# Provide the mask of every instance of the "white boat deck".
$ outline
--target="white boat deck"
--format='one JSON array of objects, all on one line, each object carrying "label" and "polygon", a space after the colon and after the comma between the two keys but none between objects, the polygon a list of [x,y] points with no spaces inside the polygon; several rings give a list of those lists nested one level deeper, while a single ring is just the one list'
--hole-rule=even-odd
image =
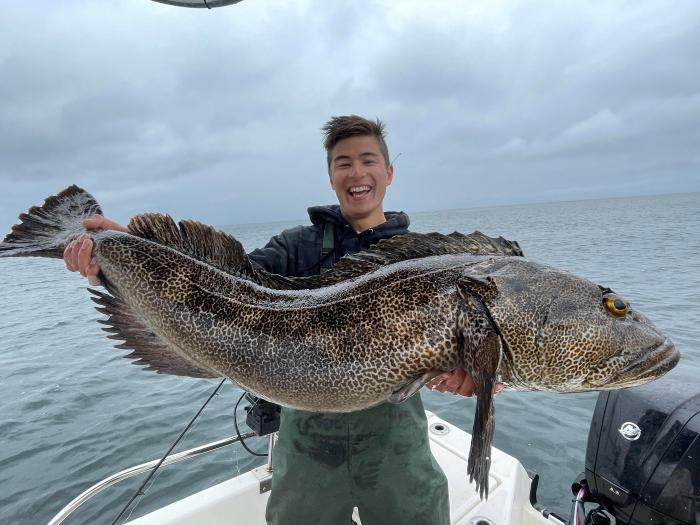
[{"label": "white boat deck", "polygon": [[[488,501],[481,501],[473,485],[468,483],[466,472],[471,435],[428,412],[431,450],[448,478],[452,525],[509,525],[562,524],[554,516],[546,518],[529,504],[529,496],[531,481],[521,464],[514,458],[493,447],[490,475],[490,489]],[[270,472],[263,466],[185,498],[130,522],[133,525],[202,525],[265,525],[265,508],[269,492],[261,489],[261,484],[269,486]]]}]

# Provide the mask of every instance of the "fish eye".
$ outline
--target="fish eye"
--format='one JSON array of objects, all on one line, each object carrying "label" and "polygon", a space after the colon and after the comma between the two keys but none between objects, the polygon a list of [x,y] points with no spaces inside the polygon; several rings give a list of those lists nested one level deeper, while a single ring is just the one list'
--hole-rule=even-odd
[{"label": "fish eye", "polygon": [[604,304],[609,312],[613,315],[617,317],[624,317],[627,313],[629,309],[629,305],[622,299],[618,296],[613,294],[606,294],[603,298]]}]

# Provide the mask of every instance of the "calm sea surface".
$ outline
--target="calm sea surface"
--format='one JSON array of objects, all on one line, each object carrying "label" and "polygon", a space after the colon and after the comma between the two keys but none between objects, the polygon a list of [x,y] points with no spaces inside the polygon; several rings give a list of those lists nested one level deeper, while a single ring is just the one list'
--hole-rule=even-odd
[{"label": "calm sea surface", "polygon": [[[212,391],[218,381],[172,377],[146,372],[121,357],[125,352],[113,349],[95,321],[99,316],[88,299],[85,279],[64,270],[61,261],[41,259],[2,259],[0,269],[0,523],[45,523],[68,501],[95,482],[119,470],[161,456]],[[528,257],[566,269],[612,288],[632,302],[674,340],[684,359],[668,378],[679,386],[700,378],[700,193],[444,211],[411,215],[413,231],[470,232],[475,229],[519,241]],[[541,474],[539,502],[568,515],[570,482],[583,468],[588,427],[597,394],[567,395],[506,392],[497,397],[495,445],[520,459],[529,472]],[[262,463],[235,445],[195,460],[163,469],[131,516],[134,517]],[[240,392],[229,383],[207,408],[178,451],[233,434],[233,406]],[[109,489],[77,511],[67,523],[110,523],[142,479],[134,478]],[[466,430],[471,428],[475,400],[423,391],[426,407]],[[265,243],[270,236],[295,223],[277,223],[226,227],[250,250]],[[249,442],[260,452],[266,448],[265,440]],[[18,212],[34,203],[22,203]]]}]

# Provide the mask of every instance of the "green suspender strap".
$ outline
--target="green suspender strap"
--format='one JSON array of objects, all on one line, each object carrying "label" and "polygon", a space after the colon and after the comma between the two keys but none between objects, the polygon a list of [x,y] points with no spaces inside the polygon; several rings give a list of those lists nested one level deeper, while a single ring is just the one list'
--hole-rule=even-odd
[{"label": "green suspender strap", "polygon": [[321,264],[320,273],[324,273],[333,267],[334,263],[334,259],[333,255],[329,255],[334,251],[334,228],[333,224],[326,222],[324,224],[323,237],[323,241],[321,253]]}]

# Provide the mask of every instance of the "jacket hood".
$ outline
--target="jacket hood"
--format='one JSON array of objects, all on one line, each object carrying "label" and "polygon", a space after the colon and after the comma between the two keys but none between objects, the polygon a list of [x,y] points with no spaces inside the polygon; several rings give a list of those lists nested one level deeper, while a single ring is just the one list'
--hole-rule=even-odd
[{"label": "jacket hood", "polygon": [[[319,224],[330,223],[335,225],[344,227],[349,226],[348,222],[343,216],[337,203],[333,205],[309,207],[307,211],[310,219],[313,224]],[[380,230],[384,233],[394,234],[405,233],[410,223],[410,219],[406,213],[401,212],[388,211],[384,213],[387,220],[386,222],[377,226],[372,230]]]}]

